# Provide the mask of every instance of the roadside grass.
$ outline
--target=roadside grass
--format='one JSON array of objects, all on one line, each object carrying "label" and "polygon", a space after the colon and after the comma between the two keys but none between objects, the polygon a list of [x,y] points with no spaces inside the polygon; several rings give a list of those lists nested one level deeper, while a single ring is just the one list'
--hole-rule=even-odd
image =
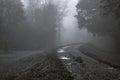
[{"label": "roadside grass", "polygon": [[31,53],[24,52],[20,54],[17,54],[21,52],[15,52],[17,53],[7,54],[0,54],[0,79],[3,80],[13,80],[13,78],[14,78],[18,75],[20,75],[17,73],[21,73],[20,72],[25,70],[29,68],[35,64],[43,60],[45,55],[45,53],[44,55],[41,51],[41,53],[37,52]]}]

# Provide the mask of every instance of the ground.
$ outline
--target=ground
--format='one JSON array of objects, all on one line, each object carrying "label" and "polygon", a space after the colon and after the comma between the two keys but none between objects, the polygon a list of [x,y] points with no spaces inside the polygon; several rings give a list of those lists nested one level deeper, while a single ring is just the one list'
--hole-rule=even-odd
[{"label": "ground", "polygon": [[[66,66],[68,70],[69,71],[71,72],[73,77],[74,77],[74,80],[119,80],[120,78],[120,70],[104,63],[88,56],[85,54],[81,52],[80,52],[79,48],[81,47],[78,46],[66,46],[68,47],[64,47],[60,49],[59,48],[58,55],[58,56]],[[92,56],[95,57],[99,57],[97,56]]]},{"label": "ground", "polygon": [[92,57],[88,55],[88,56],[81,51],[83,51],[85,50],[82,46],[78,45],[70,46],[70,45],[68,46],[63,46],[59,48],[57,48],[49,52],[41,51],[12,51],[8,53],[0,52],[0,80],[119,80],[120,78],[120,71],[117,67],[116,69],[115,67],[100,61],[93,57],[100,57],[98,56],[94,56]]},{"label": "ground", "polygon": [[39,52],[33,51],[34,52],[28,51],[26,52],[13,52],[6,54],[1,54],[0,57],[1,61],[0,59],[0,80],[73,80],[73,77],[72,77],[70,72],[69,72],[61,61],[60,58],[59,60],[56,54],[55,55],[56,51],[53,51],[49,53],[45,52],[37,51]]}]

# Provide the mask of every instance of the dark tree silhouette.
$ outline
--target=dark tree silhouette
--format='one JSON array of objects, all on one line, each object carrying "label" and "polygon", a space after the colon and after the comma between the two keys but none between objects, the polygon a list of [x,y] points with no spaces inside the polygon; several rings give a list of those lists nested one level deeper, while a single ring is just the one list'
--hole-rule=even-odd
[{"label": "dark tree silhouette", "polygon": [[115,18],[120,19],[120,0],[101,0],[102,6],[101,4],[101,8],[103,8],[104,12],[104,14],[108,15],[109,14],[115,16]]},{"label": "dark tree silhouette", "polygon": [[15,39],[16,36],[14,36],[18,33],[16,32],[19,31],[19,27],[18,26],[22,21],[24,17],[24,11],[23,11],[21,2],[18,0],[0,0],[0,38],[1,48],[4,48],[2,49],[7,50],[13,47],[12,45],[13,45],[16,43],[12,40]]},{"label": "dark tree silhouette", "polygon": [[58,11],[60,10],[60,4],[56,5],[54,2],[47,0],[45,0],[44,4],[40,4],[40,1],[42,0],[28,0],[28,4],[27,8],[24,8],[23,5],[20,0],[0,0],[0,49],[4,49],[5,51],[12,50],[34,50],[38,49],[37,50],[49,48],[55,47],[56,41],[56,29],[59,25],[61,18],[62,20],[63,12]]},{"label": "dark tree silhouette", "polygon": [[116,20],[115,19],[117,25],[118,24],[116,27],[115,25],[113,29],[114,34],[113,32],[113,37],[115,38],[118,50],[119,52],[120,50],[120,34],[119,36],[120,32],[119,29],[120,31],[120,26],[119,28],[120,24],[120,0],[101,0],[101,7],[104,14],[105,15],[112,15]]},{"label": "dark tree silhouette", "polygon": [[36,36],[32,36],[30,40],[33,42],[33,46],[35,44],[39,44],[35,47],[40,48],[40,47],[47,48],[51,48],[55,46],[56,42],[56,29],[58,26],[59,21],[60,23],[60,17],[62,16],[59,16],[60,12],[59,13],[58,5],[55,5],[52,1],[46,0],[44,1],[46,1],[45,3],[40,5],[40,6],[39,8],[38,3],[40,3],[39,0],[38,1],[37,3],[36,1],[38,0],[33,1],[29,0],[29,5],[27,11],[26,9],[26,13],[28,20],[28,21],[31,25],[32,29],[31,27],[32,31],[36,31],[31,34]]},{"label": "dark tree silhouette", "polygon": [[[119,24],[119,20],[114,17],[116,15],[117,17],[119,12],[118,8],[119,10],[118,4],[120,3],[115,3],[119,0],[114,1],[116,0],[112,1],[114,0],[102,0],[104,1],[98,0],[82,0],[78,3],[77,7],[78,11],[77,19],[78,17],[79,27],[81,28],[85,27],[87,28],[89,32],[93,33],[95,35],[103,36],[107,35],[111,36],[115,39],[116,45],[116,49],[119,48],[120,48],[120,38],[119,31],[120,29]],[[103,15],[103,13],[105,13],[108,15]],[[116,13],[115,11],[114,9],[116,9]],[[108,5],[109,3],[109,7]],[[117,11],[118,9],[118,13]],[[119,18],[118,16],[117,18]]]}]

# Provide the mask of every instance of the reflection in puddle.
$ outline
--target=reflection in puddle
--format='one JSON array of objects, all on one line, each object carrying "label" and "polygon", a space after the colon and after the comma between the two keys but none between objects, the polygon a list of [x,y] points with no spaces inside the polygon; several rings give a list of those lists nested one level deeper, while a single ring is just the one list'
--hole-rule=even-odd
[{"label": "reflection in puddle", "polygon": [[60,49],[56,52],[60,53],[64,53],[66,51],[64,49]]},{"label": "reflection in puddle", "polygon": [[62,56],[64,57],[60,57],[60,59],[69,60],[71,58],[66,57]]}]

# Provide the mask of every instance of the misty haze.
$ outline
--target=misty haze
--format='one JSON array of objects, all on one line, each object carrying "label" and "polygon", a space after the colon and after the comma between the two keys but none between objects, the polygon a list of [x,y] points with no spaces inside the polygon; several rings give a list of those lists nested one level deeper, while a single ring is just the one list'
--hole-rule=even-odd
[{"label": "misty haze", "polygon": [[0,0],[0,80],[119,80],[120,78],[120,0]]}]

